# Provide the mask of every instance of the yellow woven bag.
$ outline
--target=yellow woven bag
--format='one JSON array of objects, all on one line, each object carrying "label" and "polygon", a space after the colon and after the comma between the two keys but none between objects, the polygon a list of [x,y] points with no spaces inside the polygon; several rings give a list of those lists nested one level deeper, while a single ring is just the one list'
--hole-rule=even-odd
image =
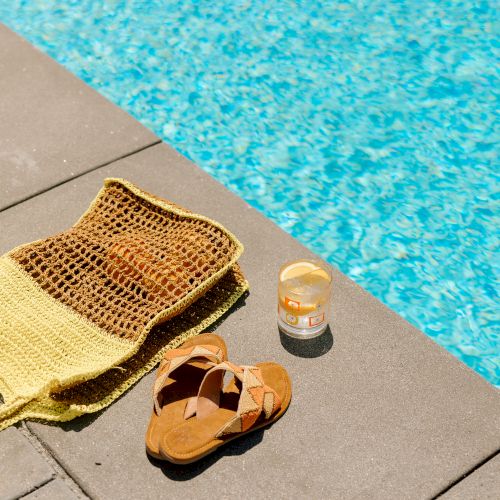
[{"label": "yellow woven bag", "polygon": [[[89,411],[96,411],[110,403],[156,364],[164,351],[200,331],[227,310],[248,287],[236,263],[243,250],[241,243],[221,225],[147,193],[122,179],[107,179],[104,186],[85,214],[73,227],[55,236],[17,247],[0,258],[0,391],[5,401],[0,407],[0,429],[23,418],[66,420]],[[144,343],[152,328],[167,321],[164,331],[158,326],[150,342]],[[201,297],[209,300],[203,309],[198,303]],[[120,365],[121,370],[109,370]]]}]

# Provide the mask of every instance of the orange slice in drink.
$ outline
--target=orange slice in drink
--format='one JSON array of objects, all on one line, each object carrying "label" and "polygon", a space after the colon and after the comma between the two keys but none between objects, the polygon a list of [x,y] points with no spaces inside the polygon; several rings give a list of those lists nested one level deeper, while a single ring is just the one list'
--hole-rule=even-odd
[{"label": "orange slice in drink", "polygon": [[282,283],[288,280],[298,278],[301,282],[310,283],[317,283],[323,280],[325,285],[329,284],[330,278],[325,270],[314,263],[310,261],[295,261],[280,272],[280,280]]},{"label": "orange slice in drink", "polygon": [[330,283],[330,277],[327,271],[311,261],[296,261],[291,263],[281,271],[279,278],[280,282],[280,289],[279,298],[281,306],[288,312],[300,316],[306,315],[311,313],[318,309],[318,305],[323,302],[322,298]]}]

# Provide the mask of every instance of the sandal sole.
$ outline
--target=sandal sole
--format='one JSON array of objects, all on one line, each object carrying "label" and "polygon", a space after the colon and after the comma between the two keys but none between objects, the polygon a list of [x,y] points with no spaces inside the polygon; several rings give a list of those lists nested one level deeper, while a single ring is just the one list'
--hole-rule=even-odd
[{"label": "sandal sole", "polygon": [[282,402],[282,406],[272,419],[264,422],[242,433],[235,434],[235,435],[225,439],[219,444],[205,451],[198,455],[184,459],[180,459],[170,456],[161,448],[160,449],[161,459],[179,465],[185,465],[193,463],[209,455],[225,445],[225,444],[249,434],[262,428],[269,427],[281,418],[285,414],[289,407],[291,401],[292,391],[292,386],[290,378],[287,372],[283,371],[286,375],[287,385],[287,392]]}]

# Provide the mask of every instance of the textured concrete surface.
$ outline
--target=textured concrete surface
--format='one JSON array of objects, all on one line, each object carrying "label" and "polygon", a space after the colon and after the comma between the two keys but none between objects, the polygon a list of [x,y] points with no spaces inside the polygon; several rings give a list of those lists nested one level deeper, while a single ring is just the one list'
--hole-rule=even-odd
[{"label": "textured concrete surface", "polygon": [[0,23],[0,210],[71,177],[156,142],[157,137],[123,111],[119,109],[19,36]]},{"label": "textured concrete surface", "polygon": [[55,473],[40,454],[34,449],[30,443],[16,428],[12,427],[5,430],[0,433],[0,499],[4,500],[18,498],[34,490],[38,487],[51,480]]},{"label": "textured concrete surface", "polygon": [[26,496],[23,500],[77,500],[79,497],[60,479],[55,479],[50,482]]},{"label": "textured concrete surface", "polygon": [[[185,468],[151,462],[145,455],[143,437],[151,410],[150,393],[153,375],[149,375],[107,411],[58,426],[28,424],[75,480],[94,498],[174,497],[185,494],[188,486],[190,496],[261,498],[426,498],[437,494],[500,446],[500,398],[497,390],[338,271],[334,273],[333,320],[330,333],[307,345],[280,337],[276,325],[276,274],[282,261],[311,254],[297,242],[170,148],[161,144],[69,182],[0,214],[0,253],[17,244],[54,233],[73,223],[90,203],[106,176],[122,176],[149,190],[219,220],[238,235],[247,248],[241,262],[251,285],[250,296],[217,328],[228,343],[231,358],[237,362],[251,363],[272,358],[287,367],[294,383],[293,403],[284,418],[271,428],[238,441],[197,464]],[[223,485],[223,490],[214,489],[214,485]]]},{"label": "textured concrete surface", "polygon": [[500,497],[500,455],[495,456],[471,474],[461,481],[442,496],[440,500],[498,500]]}]

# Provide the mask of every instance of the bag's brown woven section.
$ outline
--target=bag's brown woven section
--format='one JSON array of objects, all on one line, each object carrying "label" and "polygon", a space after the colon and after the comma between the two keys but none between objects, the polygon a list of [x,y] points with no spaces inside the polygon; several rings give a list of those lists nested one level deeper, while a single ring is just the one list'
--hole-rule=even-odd
[{"label": "bag's brown woven section", "polygon": [[68,405],[87,406],[98,403],[107,397],[128,380],[143,367],[157,362],[157,354],[169,346],[172,341],[206,320],[232,296],[237,289],[246,289],[246,281],[238,265],[235,265],[225,276],[204,295],[182,313],[169,321],[156,326],[150,333],[136,354],[117,369],[110,370],[96,378],[60,392],[51,394],[51,398],[54,402],[63,403]]},{"label": "bag's brown woven section", "polygon": [[9,253],[43,290],[110,334],[135,342],[142,334],[146,325],[162,311],[171,311],[160,319],[164,321],[180,313],[216,282],[214,275],[234,260],[241,252],[241,247],[220,226],[205,218],[193,215],[175,205],[138,190],[119,180],[108,180],[104,189],[86,214],[70,229],[52,237],[20,247]]}]

